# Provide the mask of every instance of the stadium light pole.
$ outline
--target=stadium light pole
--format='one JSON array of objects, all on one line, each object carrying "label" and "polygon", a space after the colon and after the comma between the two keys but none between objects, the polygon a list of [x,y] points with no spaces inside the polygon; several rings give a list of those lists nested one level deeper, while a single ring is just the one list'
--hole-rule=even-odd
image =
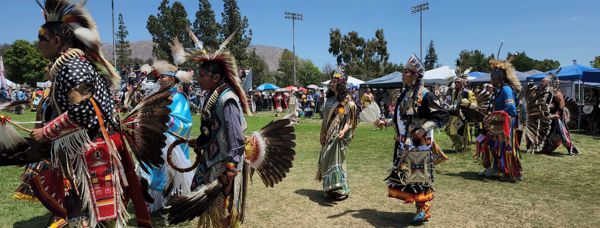
[{"label": "stadium light pole", "polygon": [[293,67],[294,73],[293,71],[294,79],[294,85],[296,85],[296,72],[295,53],[295,20],[298,20],[303,21],[303,15],[301,14],[295,13],[285,12],[285,19],[291,19],[293,22]]},{"label": "stadium light pole", "polygon": [[116,44],[115,31],[114,14],[114,0],[112,0],[112,25],[113,29],[112,33],[113,37],[113,64],[115,68],[116,69],[117,69],[116,56]]},{"label": "stadium light pole", "polygon": [[411,14],[420,13],[420,55],[421,61],[423,61],[422,54],[422,11],[430,9],[428,7],[428,2],[426,2],[426,3],[415,6],[411,8]]}]

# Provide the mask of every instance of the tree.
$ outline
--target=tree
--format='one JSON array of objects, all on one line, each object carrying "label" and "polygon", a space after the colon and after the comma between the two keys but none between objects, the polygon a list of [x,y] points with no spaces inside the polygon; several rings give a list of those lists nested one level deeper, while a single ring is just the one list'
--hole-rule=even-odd
[{"label": "tree", "polygon": [[470,67],[473,67],[472,72],[491,72],[492,69],[488,61],[493,58],[493,53],[489,58],[479,50],[470,51],[464,50],[459,54],[459,58],[456,61],[456,66],[459,67],[463,71]]},{"label": "tree", "polygon": [[252,77],[253,83],[252,87],[256,87],[262,84],[267,83],[272,83],[273,80],[269,73],[268,65],[263,58],[256,54],[256,50],[254,47],[253,50],[247,54],[247,58],[241,61],[241,65],[252,68]]},{"label": "tree", "polygon": [[384,34],[382,29],[378,29],[375,34],[375,38],[371,39],[367,41],[363,59],[364,66],[363,69],[364,69],[362,74],[368,77],[373,78],[377,78],[383,75],[386,67],[388,66],[389,54],[387,51],[387,42],[385,39]]},{"label": "tree", "polygon": [[147,60],[146,58],[146,61],[143,62],[151,66],[153,65],[154,61],[152,58],[148,58]]},{"label": "tree", "polygon": [[359,36],[357,32],[352,31],[347,34],[342,36],[339,29],[330,29],[330,46],[328,50],[336,59],[338,65],[344,65],[347,75],[362,75],[371,78],[377,78],[382,76],[388,64],[389,54],[387,51],[387,41],[385,41],[383,30],[379,29],[375,32],[375,38],[367,40]]},{"label": "tree", "polygon": [[124,23],[123,17],[121,13],[119,15],[119,23],[118,32],[116,33],[117,41],[116,46],[117,62],[117,66],[122,66],[120,65],[126,64],[130,62],[131,53],[129,41],[125,40],[127,36],[129,34]]},{"label": "tree", "polygon": [[[560,65],[559,61],[548,59],[541,60],[536,60],[531,58],[526,55],[524,51],[519,54],[519,56],[514,59],[511,63],[515,68],[518,71],[524,72],[529,71],[535,69],[544,72],[555,69],[557,69]],[[510,53],[508,53],[507,58],[511,58],[509,57],[513,55]]]},{"label": "tree", "polygon": [[242,18],[236,0],[224,0],[224,11],[221,13],[222,19],[220,34],[221,34],[220,43],[229,37],[235,30],[239,28],[239,29],[228,45],[229,50],[239,64],[239,62],[245,59],[246,52],[247,52],[246,48],[250,45],[252,33],[251,29],[248,30],[248,35],[246,35],[246,30],[249,26],[248,19],[244,16],[242,20]]},{"label": "tree", "polygon": [[403,67],[404,69],[403,63],[398,64],[392,63],[387,66],[384,71],[384,75],[387,75],[392,73],[396,71],[400,72],[401,74],[403,71]]},{"label": "tree", "polygon": [[600,68],[600,56],[596,56],[593,62],[593,67],[596,68]]},{"label": "tree", "polygon": [[428,49],[427,47],[426,55],[424,60],[425,70],[430,70],[435,68],[435,64],[437,63],[438,59],[438,57],[436,53],[435,52],[434,44],[433,40],[431,40]]},{"label": "tree", "polygon": [[536,60],[536,62],[534,65],[533,69],[535,69],[544,72],[559,68],[560,66],[560,61],[545,59],[541,61]]},{"label": "tree", "polygon": [[4,62],[6,69],[6,78],[18,84],[25,82],[31,85],[37,82],[46,81],[46,78],[44,68],[48,66],[49,60],[45,59],[37,47],[37,40],[32,44],[25,40],[16,40],[11,46],[13,47],[4,53]]},{"label": "tree", "polygon": [[5,44],[0,44],[0,56],[4,55],[5,51],[11,48],[11,45],[7,43],[3,43]]},{"label": "tree", "polygon": [[193,30],[194,32],[202,43],[204,47],[218,48],[220,44],[217,38],[221,25],[215,21],[215,16],[214,12],[211,8],[211,5],[208,0],[199,0],[199,9],[196,13],[196,19],[193,23]]},{"label": "tree", "polygon": [[[515,68],[517,71],[524,72],[534,69],[534,65],[536,64],[536,60],[533,59],[527,56],[525,52],[523,50],[511,63]],[[514,55],[511,53],[507,53],[507,55],[506,59],[510,58],[510,57]]]},{"label": "tree", "polygon": [[172,6],[168,6],[170,0],[163,0],[158,8],[159,12],[156,16],[152,15],[149,16],[147,24],[147,28],[152,37],[154,43],[153,48],[153,55],[158,59],[173,62],[173,58],[171,54],[171,50],[168,43],[172,43],[173,38],[177,37],[182,44],[184,48],[193,48],[193,42],[191,39],[187,30],[190,26],[190,22],[187,18],[187,14],[183,5],[179,2],[175,1]]},{"label": "tree", "polygon": [[320,83],[320,77],[322,74],[318,67],[315,66],[311,60],[305,59],[303,60],[302,60],[299,68],[297,74],[298,80],[298,84],[305,87],[309,85],[314,84],[316,85]]},{"label": "tree", "polygon": [[138,63],[140,66],[144,64],[145,61],[142,59],[138,57],[136,57],[132,59],[130,63],[133,64]]},{"label": "tree", "polygon": [[[285,49],[281,56],[279,60],[278,67],[278,71],[282,73],[276,76],[276,85],[280,87],[286,87],[294,84],[294,76],[293,71],[294,73],[293,53],[287,49]],[[297,56],[295,56],[296,64],[297,67],[301,65],[301,59]]]}]

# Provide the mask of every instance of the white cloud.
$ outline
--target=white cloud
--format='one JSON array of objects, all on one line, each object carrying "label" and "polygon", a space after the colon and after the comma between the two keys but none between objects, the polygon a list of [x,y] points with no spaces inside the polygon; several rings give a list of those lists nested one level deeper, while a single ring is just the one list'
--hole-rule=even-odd
[{"label": "white cloud", "polygon": [[571,21],[576,21],[578,18],[574,16],[574,17],[571,18]]}]

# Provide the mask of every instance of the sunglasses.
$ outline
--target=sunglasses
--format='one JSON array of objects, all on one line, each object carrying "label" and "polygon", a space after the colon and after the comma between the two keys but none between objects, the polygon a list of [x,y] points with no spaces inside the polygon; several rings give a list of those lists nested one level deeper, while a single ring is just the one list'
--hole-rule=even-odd
[{"label": "sunglasses", "polygon": [[49,42],[49,41],[46,37],[42,35],[38,35],[38,38],[39,42],[46,41],[44,42]]}]

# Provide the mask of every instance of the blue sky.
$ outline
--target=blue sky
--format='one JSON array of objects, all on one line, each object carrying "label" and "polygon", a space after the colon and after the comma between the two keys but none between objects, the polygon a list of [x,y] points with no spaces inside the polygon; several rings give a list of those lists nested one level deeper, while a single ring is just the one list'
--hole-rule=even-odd
[{"label": "blue sky", "polygon": [[[534,59],[551,59],[560,61],[562,66],[571,65],[574,58],[580,64],[589,66],[589,61],[600,54],[600,31],[597,26],[600,21],[600,1],[594,0],[544,0],[493,1],[481,0],[431,0],[427,11],[423,12],[423,56],[430,40],[434,41],[440,64],[453,66],[460,51],[479,49],[488,55],[497,52],[501,41],[505,40],[501,56],[505,57],[507,52],[524,51]],[[405,62],[413,52],[419,55],[419,15],[411,13],[411,7],[426,2],[407,0],[347,0],[343,1],[313,0],[238,0],[242,15],[246,16],[253,32],[252,44],[263,45],[292,49],[292,21],[284,18],[284,12],[295,12],[304,14],[304,21],[296,21],[296,53],[302,58],[311,60],[320,67],[327,63],[335,64],[335,58],[328,53],[330,28],[339,28],[344,35],[353,30],[366,39],[373,38],[377,29],[383,29],[390,54],[390,61],[396,63]],[[0,43],[12,43],[15,39],[36,40],[38,28],[44,23],[40,9],[34,0],[16,1],[0,0]],[[159,0],[115,0],[115,23],[118,23],[118,14],[122,13],[129,33],[128,40],[133,42],[152,39],[145,26],[149,15],[158,13]],[[111,0],[89,0],[87,6],[96,22],[103,42],[112,43]],[[193,22],[198,6],[198,0],[183,0],[189,19]],[[219,22],[224,3],[220,0],[210,0]]]}]

